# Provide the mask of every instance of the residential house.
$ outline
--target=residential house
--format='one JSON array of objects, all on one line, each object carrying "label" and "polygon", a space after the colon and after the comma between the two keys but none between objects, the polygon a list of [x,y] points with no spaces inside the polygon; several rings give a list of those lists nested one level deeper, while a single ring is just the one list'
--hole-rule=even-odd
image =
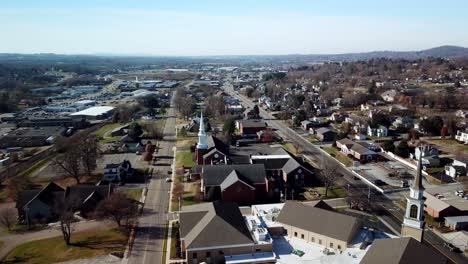
[{"label": "residential house", "polygon": [[337,133],[328,128],[323,128],[323,127],[315,130],[315,137],[320,141],[331,141],[335,140],[336,134]]},{"label": "residential house", "polygon": [[360,263],[363,264],[373,264],[377,263],[382,264],[392,264],[415,263],[433,264],[448,263],[448,259],[447,259],[437,251],[411,237],[403,237],[401,238],[377,239],[376,238],[364,256]]},{"label": "residential house", "polygon": [[51,182],[42,189],[33,190],[19,191],[16,206],[20,221],[34,223],[38,222],[45,223],[53,221],[57,219],[57,215],[56,210],[58,203],[72,203],[76,207],[76,211],[79,212],[82,217],[88,217],[92,216],[99,202],[111,195],[113,191],[112,185],[103,186],[95,185],[77,185],[68,187],[64,189],[53,182]]},{"label": "residential house", "polygon": [[57,201],[63,197],[65,190],[61,187],[53,182],[51,182],[44,187],[45,188],[34,190],[27,190],[19,192],[17,198],[16,207],[18,211],[18,217],[21,221],[33,223],[34,222],[47,222],[51,221],[56,218],[55,208]]},{"label": "residential house", "polygon": [[301,122],[301,128],[305,130],[305,131],[309,131],[309,129],[313,127],[313,123],[312,122],[308,120],[305,120]]},{"label": "residential house", "polygon": [[107,182],[125,182],[128,178],[132,177],[134,173],[134,169],[133,169],[131,164],[129,160],[124,160],[122,163],[118,164],[111,163],[106,165],[104,168],[104,172],[103,176],[102,181]]},{"label": "residential house", "polygon": [[445,174],[455,179],[461,176],[467,176],[467,168],[468,162],[466,161],[457,160],[453,160],[452,164],[448,165],[445,166]]},{"label": "residential house", "polygon": [[458,129],[456,136],[455,134],[455,138],[456,140],[462,142],[460,143],[468,144],[468,130],[463,131],[459,130]]},{"label": "residential house", "polygon": [[458,110],[455,112],[455,116],[462,118],[468,118],[468,111],[464,110]]},{"label": "residential house", "polygon": [[310,206],[294,201],[287,201],[282,208],[280,213],[276,219],[277,222],[283,225],[284,231],[287,236],[301,239],[309,243],[314,243],[327,248],[339,250],[346,250],[356,235],[361,226],[360,222],[357,218],[332,211]]},{"label": "residential house", "polygon": [[378,153],[376,153],[378,147],[371,145],[364,142],[356,142],[346,138],[340,140],[336,141],[336,145],[339,150],[346,155],[350,155],[361,162],[365,162],[375,160],[380,157]]},{"label": "residential house", "polygon": [[347,115],[344,113],[339,112],[335,112],[333,113],[332,113],[329,119],[334,122],[338,122],[336,123],[342,122],[344,121]]},{"label": "residential house", "polygon": [[370,125],[368,125],[367,130],[367,135],[370,137],[387,137],[388,135],[388,128],[384,126],[381,125],[377,127],[373,127]]},{"label": "residential house", "polygon": [[422,154],[422,157],[437,157],[440,153],[438,149],[437,149],[435,145],[426,145],[422,148],[415,148],[415,153],[410,156],[416,160],[419,160],[420,155]]},{"label": "residential house", "polygon": [[78,210],[82,217],[92,217],[96,208],[101,201],[107,198],[112,194],[114,189],[112,184],[106,185],[90,185],[83,184],[67,187],[65,193],[65,197],[72,202],[78,204]]},{"label": "residential house", "polygon": [[384,101],[391,103],[395,101],[396,97],[400,94],[395,90],[388,90],[381,94],[381,98],[382,97]]},{"label": "residential house", "polygon": [[397,129],[409,129],[413,128],[414,124],[414,120],[410,117],[406,116],[402,117],[397,117],[393,123],[391,124]]},{"label": "residential house", "polygon": [[256,137],[257,132],[264,130],[267,128],[267,123],[261,120],[237,120],[236,122],[236,126],[239,130],[242,135],[244,136],[255,135]]},{"label": "residential house", "polygon": [[267,263],[276,263],[276,257],[273,252],[272,239],[264,228],[260,228],[260,221],[254,217],[243,217],[236,203],[216,201],[217,202],[207,203],[189,206],[184,206],[179,214],[181,249],[185,256],[185,262],[189,264],[208,263],[256,263],[260,264]]}]

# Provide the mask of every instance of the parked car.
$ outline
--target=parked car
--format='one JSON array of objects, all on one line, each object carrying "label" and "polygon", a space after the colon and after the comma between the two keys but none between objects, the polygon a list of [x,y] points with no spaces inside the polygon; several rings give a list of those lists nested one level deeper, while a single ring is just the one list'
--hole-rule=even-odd
[{"label": "parked car", "polygon": [[166,182],[172,182],[172,179],[168,177],[168,178],[165,179]]}]

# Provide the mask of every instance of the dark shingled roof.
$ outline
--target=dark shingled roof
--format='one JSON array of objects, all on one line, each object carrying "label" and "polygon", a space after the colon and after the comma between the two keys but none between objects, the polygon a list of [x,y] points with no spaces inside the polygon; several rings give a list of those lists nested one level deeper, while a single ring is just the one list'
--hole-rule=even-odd
[{"label": "dark shingled roof", "polygon": [[238,174],[236,170],[233,170],[225,179],[221,184],[220,187],[222,191],[228,188],[232,185],[239,181],[241,181],[248,185],[252,188],[255,188],[249,184],[247,180],[242,177],[242,176]]},{"label": "dark shingled roof", "polygon": [[215,202],[183,207],[179,216],[180,228],[180,237],[185,243],[186,249],[195,248],[231,245],[246,244],[255,243],[241,213],[238,207],[235,203],[217,201]]},{"label": "dark shingled roof", "polygon": [[357,218],[327,210],[305,205],[299,202],[291,201],[287,201],[284,205],[276,221],[280,223],[292,226],[329,237],[344,241],[350,242],[353,238],[353,236],[359,224],[359,220]]},{"label": "dark shingled roof", "polygon": [[238,165],[221,165],[203,166],[203,180],[205,186],[218,186],[228,177],[231,172],[235,170],[241,177],[247,180],[249,185],[250,184],[265,183],[266,176],[264,164],[242,164]]},{"label": "dark shingled roof", "polygon": [[32,201],[32,200],[37,199],[46,204],[50,206],[53,206],[57,198],[63,196],[64,190],[63,188],[51,181],[50,183],[40,190],[30,190],[19,193],[16,208],[22,208]]},{"label": "dark shingled roof", "polygon": [[447,259],[432,249],[412,238],[408,237],[403,238],[381,239],[375,240],[363,258],[360,264],[373,264],[377,263],[382,264],[411,264],[416,263],[433,264],[448,263]]},{"label": "dark shingled roof", "polygon": [[76,199],[81,203],[82,203],[89,197],[93,194],[93,199],[101,199],[101,200],[105,198],[109,195],[109,188],[113,188],[111,186],[107,185],[100,186],[92,185],[88,185],[82,184],[84,185],[77,185],[68,187],[66,191],[66,197],[69,199]]}]

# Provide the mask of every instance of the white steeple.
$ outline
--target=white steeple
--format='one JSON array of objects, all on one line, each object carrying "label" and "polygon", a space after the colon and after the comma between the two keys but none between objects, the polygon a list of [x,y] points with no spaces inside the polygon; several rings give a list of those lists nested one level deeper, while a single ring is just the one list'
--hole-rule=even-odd
[{"label": "white steeple", "polygon": [[[413,183],[410,189],[410,194],[407,198],[407,203],[406,210],[403,222],[402,231],[402,236],[407,237],[412,237],[421,242],[423,238],[424,226],[424,199],[423,201],[424,188],[422,184],[422,153],[418,158],[417,173]],[[423,154],[424,147],[419,147]]]},{"label": "white steeple", "polygon": [[197,149],[207,149],[208,147],[208,145],[206,143],[206,136],[203,117],[203,113],[202,111],[200,118],[199,131],[198,135],[199,139],[197,146]]}]

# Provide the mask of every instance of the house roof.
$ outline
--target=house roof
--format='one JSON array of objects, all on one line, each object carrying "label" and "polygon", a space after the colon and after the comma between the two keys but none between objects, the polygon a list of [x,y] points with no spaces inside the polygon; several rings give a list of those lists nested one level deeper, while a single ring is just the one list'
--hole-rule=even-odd
[{"label": "house roof", "polygon": [[287,201],[284,205],[276,220],[277,222],[293,226],[319,234],[340,240],[350,242],[353,238],[354,232],[359,224],[359,220],[357,218],[327,210],[305,205],[295,201]]},{"label": "house roof", "polygon": [[370,154],[368,155],[377,154],[374,151],[370,150],[367,148],[359,144],[355,144],[351,147],[351,151],[352,149],[353,151],[358,153],[362,155],[365,154]]},{"label": "house roof", "polygon": [[247,180],[249,184],[264,183],[266,177],[265,168],[263,164],[241,164],[237,165],[212,165],[203,167],[203,180],[205,186],[218,186],[228,177],[231,172],[235,170],[240,176]]},{"label": "house roof", "polygon": [[331,132],[335,133],[333,132],[335,131],[330,130],[332,129],[321,127],[323,128],[319,128],[314,131],[318,134],[323,134]]},{"label": "house roof", "polygon": [[361,264],[372,264],[376,263],[383,264],[405,264],[420,263],[431,264],[446,263],[447,261],[444,257],[432,249],[410,237],[406,237],[402,238],[382,239],[375,240],[361,261]]},{"label": "house roof", "polygon": [[425,203],[426,206],[433,209],[434,210],[439,212],[444,210],[451,206],[447,203],[435,197],[431,194],[427,192],[424,192],[424,197],[426,198]]},{"label": "house roof", "polygon": [[95,199],[99,197],[99,199],[103,199],[107,197],[109,194],[109,188],[111,188],[111,186],[103,185],[104,186],[89,185],[81,184],[83,185],[78,185],[67,187],[66,192],[66,197],[69,199],[76,199],[80,202],[78,203],[82,203],[85,201],[92,195]]},{"label": "house roof", "polygon": [[355,143],[355,142],[347,138],[343,138],[343,139],[336,141],[338,143],[342,145],[346,145],[348,148],[352,147]]},{"label": "house roof", "polygon": [[226,144],[216,137],[212,136],[207,136],[206,139],[206,144],[208,145],[208,149],[215,148],[219,150],[219,151],[223,153],[227,153],[228,146]]},{"label": "house roof", "polygon": [[242,176],[238,174],[236,170],[233,170],[224,180],[221,184],[220,186],[221,190],[224,190],[228,188],[232,185],[239,181],[243,183],[253,189],[255,189],[254,187],[247,183],[247,180],[243,179],[243,177]]},{"label": "house roof", "polygon": [[240,123],[241,123],[243,128],[250,128],[267,127],[267,125],[264,121],[258,120],[241,120]]},{"label": "house roof", "polygon": [[180,228],[180,236],[184,241],[187,249],[195,248],[244,244],[248,244],[255,243],[241,213],[238,207],[235,203],[217,201],[215,202],[183,207],[179,216]]},{"label": "house roof", "polygon": [[454,224],[455,223],[468,223],[468,215],[464,215],[466,216],[460,216],[446,217],[444,218],[446,222]]},{"label": "house roof", "polygon": [[17,204],[17,208],[22,208],[30,203],[34,200],[37,199],[46,204],[50,206],[53,206],[57,197],[62,196],[64,192],[64,189],[58,185],[53,182],[48,183],[43,189],[39,190],[34,197],[31,197],[33,193],[33,191],[29,191],[29,193],[27,193],[21,198],[20,205]]}]

